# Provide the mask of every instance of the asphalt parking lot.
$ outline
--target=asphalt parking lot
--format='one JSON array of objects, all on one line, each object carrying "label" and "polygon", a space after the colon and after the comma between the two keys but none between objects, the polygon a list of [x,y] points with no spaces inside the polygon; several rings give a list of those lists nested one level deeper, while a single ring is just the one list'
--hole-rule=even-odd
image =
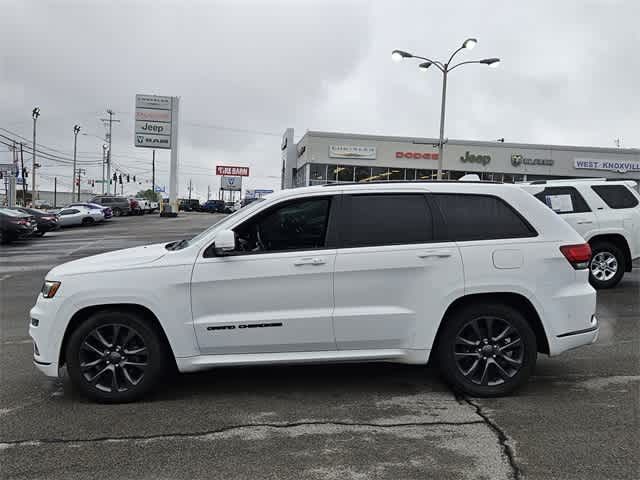
[{"label": "asphalt parking lot", "polygon": [[597,305],[602,335],[596,344],[550,359],[540,356],[534,377],[524,389],[512,397],[488,400],[455,397],[430,368],[383,364],[318,366],[229,368],[189,375],[168,376],[162,389],[144,402],[122,405],[94,405],[75,395],[66,380],[50,381],[37,372],[31,364],[32,347],[27,335],[27,317],[47,271],[59,263],[110,250],[189,237],[215,222],[216,215],[188,214],[172,220],[152,216],[119,218],[100,226],[59,231],[38,239],[0,247],[0,478],[121,479],[137,478],[358,479],[640,479],[640,265],[613,290],[600,292]]}]

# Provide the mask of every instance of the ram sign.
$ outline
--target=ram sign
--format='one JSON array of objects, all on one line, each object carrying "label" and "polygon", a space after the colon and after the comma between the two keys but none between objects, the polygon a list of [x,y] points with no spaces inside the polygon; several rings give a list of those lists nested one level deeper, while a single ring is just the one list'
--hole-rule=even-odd
[{"label": "ram sign", "polygon": [[224,191],[240,191],[242,186],[242,176],[221,176],[221,184],[220,189]]}]

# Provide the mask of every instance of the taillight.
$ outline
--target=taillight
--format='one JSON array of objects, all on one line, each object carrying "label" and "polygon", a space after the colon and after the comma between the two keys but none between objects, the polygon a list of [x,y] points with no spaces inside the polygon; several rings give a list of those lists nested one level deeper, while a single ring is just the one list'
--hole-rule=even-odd
[{"label": "taillight", "polygon": [[560,250],[568,261],[572,265],[574,269],[584,269],[588,268],[592,253],[590,246],[587,242],[583,244],[560,246]]},{"label": "taillight", "polygon": [[22,219],[18,220],[12,220],[13,223],[20,225],[29,225],[29,221]]}]

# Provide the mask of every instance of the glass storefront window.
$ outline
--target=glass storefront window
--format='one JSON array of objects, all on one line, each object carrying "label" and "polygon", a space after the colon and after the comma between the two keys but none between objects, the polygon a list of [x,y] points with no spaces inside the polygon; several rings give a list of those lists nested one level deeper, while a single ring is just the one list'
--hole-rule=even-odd
[{"label": "glass storefront window", "polygon": [[344,166],[342,165],[337,167],[337,180],[340,182],[353,182],[354,176],[354,166]]},{"label": "glass storefront window", "polygon": [[431,180],[436,179],[436,174],[437,172],[433,170],[427,170],[420,169],[416,170],[416,179],[419,180]]},{"label": "glass storefront window", "polygon": [[355,180],[356,182],[367,181],[371,176],[371,167],[367,167],[357,166],[359,167],[355,167]]},{"label": "glass storefront window", "polygon": [[336,165],[328,165],[327,168],[327,183],[331,183],[336,181],[337,179],[337,172],[338,166]]},{"label": "glass storefront window", "polygon": [[389,171],[388,180],[389,180],[393,181],[404,180],[404,169],[400,168],[390,168]]},{"label": "glass storefront window", "polygon": [[411,181],[416,179],[416,169],[406,169],[405,172],[405,179]]},{"label": "glass storefront window", "polygon": [[371,177],[370,180],[373,181],[382,181],[387,180],[388,174],[389,176],[388,168],[386,167],[372,167]]},{"label": "glass storefront window", "polygon": [[310,164],[310,178],[311,182],[319,182],[324,183],[327,177],[326,178],[327,164]]}]

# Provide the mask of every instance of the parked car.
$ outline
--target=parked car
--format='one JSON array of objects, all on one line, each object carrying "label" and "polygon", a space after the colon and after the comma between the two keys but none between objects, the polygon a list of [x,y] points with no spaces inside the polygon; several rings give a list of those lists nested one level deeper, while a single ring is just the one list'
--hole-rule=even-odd
[{"label": "parked car", "polygon": [[608,181],[604,179],[591,179],[587,180],[576,179],[568,180],[537,181],[522,186],[528,190],[541,190],[534,195],[562,217],[589,243],[593,253],[590,265],[590,282],[597,289],[612,288],[620,282],[625,272],[632,271],[633,261],[640,258],[640,195],[637,190],[637,184],[633,181]]},{"label": "parked car", "polygon": [[40,210],[22,207],[18,207],[14,209],[34,218],[36,222],[37,230],[32,234],[35,236],[43,236],[47,232],[56,230],[60,228],[59,220],[56,214]]},{"label": "parked car", "polygon": [[8,243],[17,239],[27,238],[37,231],[37,226],[36,221],[32,216],[16,210],[5,208],[0,208],[0,244]]},{"label": "parked car", "polygon": [[75,206],[73,207],[63,208],[57,212],[59,219],[59,223],[61,227],[66,227],[80,225],[92,225],[104,221],[104,215],[102,211],[98,209],[91,209],[80,206]]},{"label": "parked car", "polygon": [[227,202],[225,202],[225,206],[224,213],[233,213],[236,209],[235,202],[231,201]]},{"label": "parked car", "polygon": [[224,200],[208,200],[201,205],[200,210],[204,212],[215,213],[223,213],[226,206]]},{"label": "parked car", "polygon": [[200,203],[198,199],[180,199],[179,204],[179,210],[184,211],[200,211]]},{"label": "parked car", "polygon": [[87,203],[92,203],[110,207],[113,213],[113,216],[118,217],[122,215],[129,215],[131,210],[130,204],[127,198],[123,197],[107,195],[101,195],[93,198]]},{"label": "parked car", "polygon": [[150,210],[149,213],[155,213],[159,208],[159,203],[156,201],[150,201],[148,200]]},{"label": "parked car", "polygon": [[137,201],[141,209],[144,213],[153,213],[156,209],[157,211],[158,206],[157,202],[153,202],[149,200],[142,198],[136,198]]},{"label": "parked car", "polygon": [[104,214],[105,220],[109,219],[113,217],[113,212],[111,207],[103,206],[99,204],[89,203],[71,203],[66,207],[81,206],[91,209],[97,209],[101,210]]},{"label": "parked car", "polygon": [[183,373],[218,366],[313,362],[378,361],[425,365],[431,358],[454,389],[472,396],[505,396],[523,384],[533,372],[538,352],[553,356],[596,340],[600,329],[595,315],[596,293],[588,281],[591,248],[566,222],[518,186],[464,182],[343,184],[283,190],[224,219],[194,238],[116,251],[63,264],[50,270],[30,316],[36,368],[54,378],[64,363],[72,383],[84,395],[102,402],[134,401],[159,384],[173,364]]}]

